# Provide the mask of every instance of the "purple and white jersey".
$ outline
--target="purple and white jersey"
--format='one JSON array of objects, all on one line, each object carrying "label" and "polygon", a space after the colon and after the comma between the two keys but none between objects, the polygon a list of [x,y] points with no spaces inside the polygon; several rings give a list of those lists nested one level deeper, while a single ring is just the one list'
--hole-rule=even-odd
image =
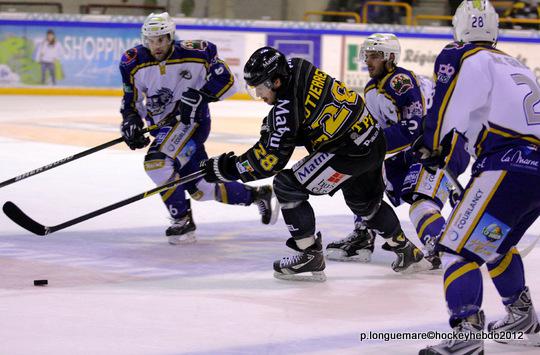
[{"label": "purple and white jersey", "polygon": [[445,47],[438,57],[435,64],[435,74],[437,78],[433,105],[427,115],[423,142],[432,149],[438,148],[444,137],[455,129],[467,138],[467,152],[477,159],[473,173],[488,170],[516,170],[540,173],[540,87],[535,76],[530,69],[518,60],[495,48],[471,43],[453,42]]},{"label": "purple and white jersey", "polygon": [[191,41],[175,41],[167,58],[160,62],[156,61],[148,49],[141,45],[137,46],[126,51],[122,57],[120,65],[120,71],[122,76],[124,93],[121,111],[124,116],[134,111],[144,118],[151,124],[155,124],[174,111],[183,92],[190,88],[201,90],[214,100],[221,100],[230,96],[237,91],[237,84],[233,74],[225,63],[218,56],[216,47],[213,43],[201,40],[193,40]]}]

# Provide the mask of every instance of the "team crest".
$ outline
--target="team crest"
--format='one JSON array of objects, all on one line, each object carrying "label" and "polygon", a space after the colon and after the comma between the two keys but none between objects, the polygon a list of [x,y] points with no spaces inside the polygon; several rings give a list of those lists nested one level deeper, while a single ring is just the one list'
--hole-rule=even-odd
[{"label": "team crest", "polygon": [[121,62],[122,65],[127,65],[133,62],[137,57],[137,50],[136,48],[132,48],[128,50],[122,55]]},{"label": "team crest", "polygon": [[391,88],[394,90],[397,95],[401,95],[405,93],[410,90],[414,86],[412,81],[410,77],[408,75],[402,74],[397,74],[391,79],[390,84]]},{"label": "team crest", "polygon": [[196,50],[205,51],[208,46],[208,42],[203,40],[184,40],[180,42],[181,47],[190,50]]},{"label": "team crest", "polygon": [[444,50],[451,50],[455,49],[458,50],[464,47],[465,47],[465,42],[458,41],[454,41],[456,42],[453,42],[444,47],[443,51]]},{"label": "team crest", "polygon": [[156,94],[151,96],[147,96],[147,107],[149,112],[153,115],[158,115],[163,113],[167,105],[172,102],[173,94],[172,90],[168,88],[162,88],[157,90]]}]

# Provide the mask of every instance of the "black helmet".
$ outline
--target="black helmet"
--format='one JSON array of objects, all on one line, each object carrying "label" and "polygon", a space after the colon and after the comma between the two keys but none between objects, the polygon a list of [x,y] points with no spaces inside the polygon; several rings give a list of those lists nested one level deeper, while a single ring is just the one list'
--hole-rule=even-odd
[{"label": "black helmet", "polygon": [[249,86],[256,86],[269,79],[272,81],[278,78],[285,80],[289,77],[289,67],[285,55],[279,51],[271,47],[262,47],[254,52],[244,66],[244,79]]}]

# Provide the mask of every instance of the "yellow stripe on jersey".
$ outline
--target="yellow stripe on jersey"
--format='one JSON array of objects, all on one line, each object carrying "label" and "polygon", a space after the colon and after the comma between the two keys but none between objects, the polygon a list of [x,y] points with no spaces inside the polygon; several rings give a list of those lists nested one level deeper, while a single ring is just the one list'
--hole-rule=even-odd
[{"label": "yellow stripe on jersey", "polygon": [[399,152],[411,146],[411,144],[406,144],[406,145],[399,147],[398,147],[394,149],[389,151],[387,149],[386,154],[391,154]]},{"label": "yellow stripe on jersey", "polygon": [[[447,92],[446,92],[442,103],[438,111],[437,124],[434,134],[433,139],[433,146],[430,148],[434,151],[439,147],[440,137],[440,133],[442,126],[444,116],[449,102],[452,96],[456,84],[458,80],[459,74],[459,70],[452,80]],[[460,60],[460,69],[462,65],[464,60],[479,52],[484,50],[506,55],[505,53],[498,50],[482,47],[477,47],[464,53]],[[435,82],[437,82],[437,76],[435,73]]]}]

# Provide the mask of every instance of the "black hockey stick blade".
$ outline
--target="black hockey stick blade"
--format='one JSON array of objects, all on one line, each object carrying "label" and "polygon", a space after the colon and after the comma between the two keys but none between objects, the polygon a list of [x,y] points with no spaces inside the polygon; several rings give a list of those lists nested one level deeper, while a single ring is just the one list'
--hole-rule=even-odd
[{"label": "black hockey stick blade", "polygon": [[37,235],[44,236],[90,219],[137,201],[151,196],[174,187],[197,179],[203,177],[205,173],[204,169],[193,173],[137,195],[91,212],[54,226],[45,226],[37,222],[24,213],[21,209],[12,202],[9,201],[4,204],[3,209],[4,213],[14,222],[23,228]]},{"label": "black hockey stick blade", "polygon": [[10,201],[7,201],[3,206],[3,210],[6,215],[14,222],[23,228],[35,234],[42,236],[46,235],[50,233],[50,228],[43,225],[37,222],[24,213],[20,208]]}]

